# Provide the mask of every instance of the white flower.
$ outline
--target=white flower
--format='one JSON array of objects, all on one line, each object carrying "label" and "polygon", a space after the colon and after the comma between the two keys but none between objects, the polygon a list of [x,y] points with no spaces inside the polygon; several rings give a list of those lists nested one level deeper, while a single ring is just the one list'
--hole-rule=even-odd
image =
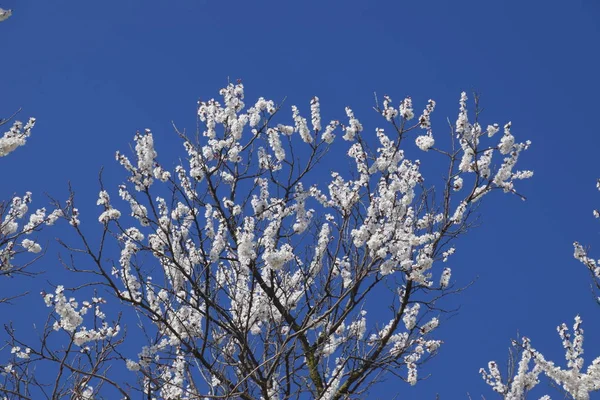
[{"label": "white flower", "polygon": [[459,191],[462,189],[463,185],[463,181],[462,177],[458,176],[457,175],[454,179],[453,186],[453,190],[455,191]]},{"label": "white flower", "polygon": [[427,151],[432,147],[434,146],[435,142],[434,138],[432,136],[431,132],[427,135],[422,135],[417,137],[415,142],[418,147],[423,151]]},{"label": "white flower", "polygon": [[511,126],[511,122],[509,122],[505,125],[504,130],[504,134],[500,141],[499,148],[500,153],[504,155],[508,154],[513,148],[513,146],[515,142],[514,136],[511,134],[510,130]]},{"label": "white flower", "polygon": [[449,268],[445,268],[442,273],[440,280],[440,287],[443,289],[447,287],[449,283],[451,276],[451,269]]},{"label": "white flower", "polygon": [[55,209],[54,211],[47,216],[46,225],[48,226],[52,226],[63,214],[62,210],[58,209]]},{"label": "white flower", "polygon": [[315,96],[315,97],[312,98],[311,103],[311,121],[313,126],[313,130],[315,131],[319,131],[321,130],[321,126],[320,107],[319,98]]},{"label": "white flower", "polygon": [[359,121],[355,117],[353,111],[348,107],[346,107],[346,113],[349,119],[349,125],[345,129],[345,135],[343,135],[343,139],[349,141],[353,141],[356,134],[362,132],[363,128]]},{"label": "white flower", "polygon": [[77,208],[73,208],[71,218],[69,222],[72,226],[76,227],[80,225],[80,220],[78,219],[79,213],[78,209]]},{"label": "white flower", "polygon": [[434,111],[436,103],[433,99],[429,99],[427,105],[419,119],[419,124],[422,129],[428,129],[428,131],[431,127],[431,123],[430,121],[431,113]]},{"label": "white flower", "polygon": [[459,115],[456,122],[456,132],[460,135],[464,134],[468,126],[468,117],[467,113],[466,102],[468,99],[466,92],[462,92],[461,95],[460,102],[459,100],[460,108]]},{"label": "white flower", "polygon": [[391,104],[392,100],[388,95],[384,96],[382,115],[385,117],[388,122],[391,122],[398,114],[398,110],[396,110]]},{"label": "white flower", "polygon": [[462,221],[464,214],[466,211],[467,207],[467,203],[463,201],[457,207],[452,217],[451,216],[451,221],[455,224],[460,224]]},{"label": "white flower", "polygon": [[[55,311],[61,318],[57,321],[56,321],[54,326],[55,330],[62,328],[72,333],[76,328],[82,324],[83,319],[78,311],[76,311],[77,303],[73,300],[67,299],[64,295],[64,286],[58,285],[55,291],[55,296],[51,299],[55,307]],[[47,305],[49,300],[47,295],[44,299]]]},{"label": "white flower", "polygon": [[111,220],[117,220],[121,215],[120,211],[117,210],[113,208],[110,208],[105,211],[99,216],[99,222],[105,224],[109,222]]},{"label": "white flower", "polygon": [[110,198],[108,192],[104,190],[103,190],[99,192],[99,197],[97,201],[97,205],[100,205],[109,206],[110,200]]},{"label": "white flower", "polygon": [[488,137],[492,137],[493,135],[499,131],[499,127],[498,124],[494,124],[492,125],[488,125],[487,130]]},{"label": "white flower", "polygon": [[16,357],[20,359],[29,359],[31,350],[30,348],[27,348],[23,351],[21,351],[21,347],[20,346],[16,346],[11,349],[11,354],[15,354]]},{"label": "white flower", "polygon": [[443,261],[443,262],[447,262],[447,261],[449,257],[450,256],[455,253],[455,249],[456,248],[452,247],[442,253]]},{"label": "white flower", "polygon": [[426,334],[430,332],[434,329],[439,325],[439,320],[436,318],[434,318],[421,327],[421,334],[425,335]]},{"label": "white flower", "polygon": [[29,252],[35,253],[39,253],[42,249],[40,245],[29,239],[24,239],[22,242],[22,246]]},{"label": "white flower", "polygon": [[409,96],[402,101],[402,102],[399,109],[401,117],[407,120],[412,120],[410,119],[414,118],[414,114],[412,106],[412,100]]},{"label": "white flower", "polygon": [[416,324],[416,320],[418,313],[420,309],[420,305],[421,304],[417,303],[411,307],[407,307],[402,319],[405,324],[406,330],[410,330],[414,328]]},{"label": "white flower", "polygon": [[128,370],[133,371],[139,371],[141,367],[139,363],[136,362],[129,359],[127,359],[126,362],[126,366]]},{"label": "white flower", "polygon": [[283,149],[281,141],[279,137],[279,133],[274,129],[270,128],[267,132],[269,144],[274,153],[278,161],[283,161],[285,158],[285,150]]},{"label": "white flower", "polygon": [[[306,119],[300,116],[298,108],[296,106],[292,106],[293,117],[295,124],[294,130],[298,132],[305,143],[312,143],[313,140],[308,127]],[[312,122],[314,127],[320,127],[320,117],[318,117],[318,98],[317,101],[317,109],[314,108],[314,104],[311,104]]]},{"label": "white flower", "polygon": [[[0,157],[5,156],[12,152],[17,148],[24,145],[26,143],[26,139],[30,136],[31,130],[35,124],[36,120],[35,118],[30,118],[27,124],[23,125],[22,121],[15,121],[9,131],[5,132],[3,137],[0,140]],[[10,10],[4,10],[0,9],[0,22],[10,16]]]},{"label": "white flower", "polygon": [[276,270],[280,269],[284,265],[288,262],[294,259],[293,249],[290,245],[286,243],[279,250],[264,252],[263,258],[271,269]]},{"label": "white flower", "polygon": [[82,400],[92,400],[94,399],[93,394],[94,390],[92,386],[85,386],[80,398]]},{"label": "white flower", "polygon": [[366,320],[365,315],[368,313],[363,309],[360,314],[361,318],[351,323],[348,327],[348,334],[355,337],[359,340],[362,339],[366,331]]},{"label": "white flower", "polygon": [[340,123],[339,122],[334,120],[329,123],[322,135],[322,140],[329,144],[333,143],[335,136],[333,133]]},{"label": "white flower", "polygon": [[0,8],[0,22],[1,22],[9,18],[12,14],[12,10],[7,10]]}]

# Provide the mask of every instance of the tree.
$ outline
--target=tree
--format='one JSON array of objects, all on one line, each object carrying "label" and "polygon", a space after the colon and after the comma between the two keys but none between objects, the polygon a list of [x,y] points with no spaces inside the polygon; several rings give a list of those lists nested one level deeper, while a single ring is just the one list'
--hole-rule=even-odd
[{"label": "tree", "polygon": [[[524,399],[527,393],[540,383],[540,375],[546,376],[550,382],[563,389],[565,398],[577,400],[586,400],[590,398],[590,392],[600,391],[600,355],[584,370],[582,319],[576,315],[572,334],[565,323],[557,327],[557,330],[565,350],[565,358],[567,362],[567,369],[563,369],[551,361],[546,360],[543,354],[533,347],[530,339],[526,337],[522,338],[521,342],[513,341],[513,350],[512,355],[520,355],[520,360],[517,366],[516,357],[511,357],[508,379],[503,379],[498,364],[494,361],[488,362],[488,371],[482,368],[480,371],[484,380],[491,386],[493,390],[501,394],[505,400],[515,400]],[[592,288],[600,289],[600,260],[597,261],[588,256],[588,252],[578,242],[574,242],[574,257],[588,268],[591,274]],[[596,218],[600,218],[600,213],[595,209],[593,213]],[[550,400],[550,396],[546,395],[540,399]],[[600,179],[596,186],[600,191]],[[600,304],[600,297],[595,299]],[[533,369],[530,365],[533,360]]]},{"label": "tree", "polygon": [[[436,146],[430,120],[436,102],[430,100],[416,121],[410,97],[395,106],[387,95],[374,108],[388,124],[388,130],[376,128],[376,146],[350,108],[346,108],[347,122],[322,122],[319,98],[310,100],[310,122],[292,105],[292,122],[280,123],[281,106],[263,98],[245,109],[243,85],[238,82],[221,90],[222,102],[213,99],[198,103],[199,130],[191,137],[176,129],[185,150],[185,160],[170,173],[158,160],[151,130],[135,134],[135,161],[118,151],[116,158],[130,176],[117,192],[129,211],[121,212],[100,178],[98,240],[90,239],[91,221],[81,220],[73,191],[67,203],[56,203],[58,217],[70,223],[80,243],[61,242],[69,255],[61,260],[72,271],[86,276],[85,283],[77,288],[77,298],[92,298],[79,304],[62,285],[41,295],[52,312],[38,343],[28,343],[9,327],[12,356],[0,392],[12,398],[63,397],[89,399],[117,391],[121,397],[180,399],[229,398],[254,399],[350,399],[365,393],[385,375],[392,375],[413,385],[419,380],[418,366],[435,355],[442,341],[434,336],[446,296],[461,291],[452,284],[450,267],[444,266],[455,250],[454,241],[470,229],[475,206],[492,191],[517,194],[514,181],[531,177],[533,172],[514,170],[520,154],[530,143],[516,143],[509,121],[498,141],[499,125],[481,126],[477,96],[474,122],[469,122],[466,93],[461,94],[457,124],[449,126],[449,149]],[[416,151],[435,152],[445,161],[445,181],[437,188],[422,177],[419,161],[411,161],[406,155]],[[326,182],[322,164],[326,157],[344,157],[350,169],[332,171]],[[36,367],[55,372],[52,378],[33,374]],[[108,317],[105,302],[121,312]],[[494,167],[492,155],[499,152],[503,160]],[[373,306],[384,301],[388,309]]]}]

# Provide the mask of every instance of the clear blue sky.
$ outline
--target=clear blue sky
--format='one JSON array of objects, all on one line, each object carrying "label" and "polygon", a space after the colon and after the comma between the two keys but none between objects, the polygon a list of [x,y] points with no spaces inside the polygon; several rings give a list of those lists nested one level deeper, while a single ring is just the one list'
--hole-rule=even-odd
[{"label": "clear blue sky", "polygon": [[[306,112],[312,95],[320,96],[324,119],[342,118],[344,106],[350,105],[369,130],[381,124],[372,111],[373,92],[390,95],[396,101],[410,94],[419,112],[430,97],[439,103],[433,121],[434,133],[446,134],[445,118],[455,121],[460,91],[481,93],[485,123],[512,121],[516,139],[533,141],[533,146],[522,158],[520,167],[535,170],[535,177],[519,187],[529,200],[493,195],[482,208],[482,226],[460,241],[453,263],[453,277],[463,284],[479,276],[476,284],[454,301],[462,307],[457,316],[446,321],[437,334],[445,341],[439,355],[425,368],[432,377],[413,388],[393,383],[374,391],[373,398],[386,399],[398,391],[403,399],[456,399],[494,397],[479,378],[478,369],[492,359],[504,363],[510,339],[520,332],[548,357],[562,363],[562,347],[554,327],[579,313],[585,322],[587,361],[600,354],[600,309],[593,304],[586,271],[572,256],[574,239],[590,246],[600,258],[600,224],[592,218],[592,209],[600,205],[600,194],[594,187],[600,171],[597,161],[600,136],[597,119],[600,102],[600,4],[594,0],[578,1],[416,1],[222,1],[212,0],[140,1],[52,1],[2,0],[0,7],[14,9],[14,16],[0,24],[0,118],[23,106],[22,119],[32,115],[39,119],[29,143],[1,161],[0,199],[31,190],[37,205],[44,205],[43,192],[64,199],[69,179],[77,193],[83,219],[95,224],[98,170],[105,165],[109,185],[124,179],[114,160],[115,150],[127,150],[136,130],[152,128],[160,155],[175,157],[179,144],[170,123],[194,130],[196,99],[214,97],[227,80],[243,79],[250,101],[260,96],[299,105]],[[58,249],[52,246],[39,268],[49,271],[39,281],[23,280],[0,281],[0,287],[26,285],[34,292],[45,285],[44,279],[57,283],[61,268],[55,257]],[[22,307],[43,309],[43,302],[36,296],[20,303]],[[431,154],[416,154],[425,164]],[[59,227],[47,237],[61,234]]]}]

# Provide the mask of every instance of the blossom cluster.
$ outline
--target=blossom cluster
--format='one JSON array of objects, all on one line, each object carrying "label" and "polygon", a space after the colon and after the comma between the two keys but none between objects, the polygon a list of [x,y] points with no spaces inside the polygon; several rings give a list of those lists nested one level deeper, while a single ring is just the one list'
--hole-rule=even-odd
[{"label": "blossom cluster", "polygon": [[[521,353],[521,360],[514,377],[509,377],[508,381],[503,380],[497,364],[493,361],[488,364],[488,370],[481,369],[482,376],[494,391],[503,394],[506,400],[514,400],[523,399],[526,393],[540,382],[539,377],[542,373],[555,384],[559,386],[575,400],[588,400],[592,392],[600,391],[600,356],[593,360],[584,372],[583,345],[583,337],[582,321],[580,316],[576,316],[572,334],[564,323],[557,327],[558,332],[565,350],[565,358],[567,362],[567,369],[562,368],[547,360],[542,353],[533,348],[529,339],[524,337],[521,344],[514,343]],[[588,256],[587,252],[579,242],[574,242],[574,258],[584,264],[590,271],[595,279],[600,279],[600,262]],[[550,400],[550,396],[543,396],[543,400]],[[534,361],[534,367],[530,368],[530,361]],[[600,179],[596,186],[600,191]],[[594,211],[594,217],[598,213]]]},{"label": "blossom cluster", "polygon": [[38,253],[42,251],[41,245],[29,237],[43,226],[52,226],[62,215],[61,209],[56,209],[50,213],[47,213],[45,208],[41,208],[32,213],[28,214],[32,196],[31,192],[27,192],[23,197],[15,196],[12,200],[9,205],[0,205],[0,216],[2,219],[0,222],[0,272],[9,273],[18,269],[13,263],[14,256],[23,251],[34,253]]},{"label": "blossom cluster", "polygon": [[0,157],[8,155],[19,147],[24,145],[27,139],[30,135],[31,131],[35,124],[36,120],[35,118],[31,117],[25,125],[20,121],[15,121],[10,128],[0,139]]},{"label": "blossom cluster", "polygon": [[[600,282],[600,260],[597,260],[589,256],[587,251],[577,240],[574,244],[574,257],[588,268],[598,282]],[[593,210],[594,217],[599,218],[600,216],[600,212],[597,210]],[[598,179],[596,184],[596,188],[600,191],[600,179]],[[600,304],[600,296],[596,299]],[[600,284],[597,284],[597,287],[600,288]]]},{"label": "blossom cluster", "polygon": [[[567,369],[562,368],[547,360],[540,352],[533,348],[528,338],[523,338],[522,343],[514,345],[521,351],[521,356],[515,376],[506,381],[502,379],[497,363],[492,361],[488,365],[488,371],[482,368],[480,371],[484,380],[495,391],[504,395],[505,400],[519,400],[524,398],[527,392],[540,383],[539,377],[542,373],[576,400],[589,400],[591,392],[600,391],[600,357],[594,359],[587,369],[583,368],[584,361],[582,357],[583,351],[583,331],[581,327],[582,321],[580,317],[576,315],[572,335],[564,323],[556,328],[562,341],[567,363]],[[549,396],[545,396],[541,399],[551,400]],[[532,360],[534,364],[532,369],[530,365]]]},{"label": "blossom cluster", "polygon": [[[98,297],[93,297],[91,302],[87,301],[82,302],[81,307],[74,297],[67,298],[64,293],[65,289],[61,284],[56,288],[54,293],[42,293],[43,299],[47,307],[52,307],[57,316],[52,328],[57,331],[62,330],[69,332],[72,335],[73,341],[76,345],[81,347],[86,343],[92,341],[99,341],[111,338],[117,335],[120,331],[120,325],[110,326],[106,321],[106,316],[99,306],[107,302],[103,299]],[[96,323],[96,329],[89,329],[83,326],[84,316],[91,310],[93,310],[94,317],[100,321],[100,324]]]}]

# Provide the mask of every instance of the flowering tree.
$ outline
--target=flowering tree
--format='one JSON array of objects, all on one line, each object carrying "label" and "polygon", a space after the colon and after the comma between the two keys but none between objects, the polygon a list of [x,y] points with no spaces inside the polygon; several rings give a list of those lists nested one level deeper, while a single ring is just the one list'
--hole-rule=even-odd
[{"label": "flowering tree", "polygon": [[[262,98],[246,109],[242,83],[221,89],[222,100],[202,101],[197,108],[200,127],[194,138],[180,132],[186,159],[171,172],[159,162],[150,129],[135,135],[135,161],[118,151],[116,158],[130,176],[118,189],[119,206],[100,182],[98,240],[89,240],[90,221],[82,221],[73,196],[54,214],[67,221],[80,239],[79,244],[62,243],[71,255],[65,263],[71,270],[91,276],[76,295],[91,297],[91,301],[77,302],[62,285],[41,295],[52,313],[38,343],[28,343],[9,330],[12,353],[0,391],[15,398],[30,398],[34,392],[49,397],[93,398],[117,391],[120,396],[173,399],[237,398],[248,399],[285,399],[294,398],[343,399],[365,392],[385,374],[392,374],[414,386],[419,379],[418,366],[434,355],[442,342],[434,336],[444,296],[456,292],[447,263],[456,238],[468,230],[476,203],[492,191],[516,194],[514,181],[532,176],[532,172],[514,170],[519,156],[531,143],[516,143],[508,122],[498,140],[499,125],[480,126],[478,109],[471,123],[467,113],[467,95],[461,94],[458,121],[450,129],[449,149],[436,147],[430,120],[436,102],[430,100],[416,121],[410,97],[395,106],[387,95],[375,108],[389,128],[375,130],[375,137],[363,134],[363,126],[350,108],[346,108],[347,122],[322,122],[319,98],[311,99],[309,120],[293,105],[291,123],[280,122],[281,106]],[[435,189],[421,174],[419,162],[406,157],[412,151],[436,152],[446,162],[444,183]],[[106,301],[100,294],[112,297],[124,313],[109,318],[100,308]],[[44,364],[44,371],[57,371],[48,381],[33,374],[34,366]],[[335,157],[338,170],[324,171],[323,164]],[[503,157],[497,166],[491,162],[494,152]],[[387,309],[372,306],[384,302]]]},{"label": "flowering tree", "polygon": [[[513,341],[513,347],[520,356],[520,360],[516,366],[516,359],[511,360],[512,366],[509,373],[508,379],[503,379],[497,363],[493,361],[489,362],[487,371],[483,367],[480,371],[484,380],[491,386],[493,390],[499,393],[507,400],[517,400],[524,399],[528,391],[540,383],[540,375],[544,375],[554,384],[563,389],[566,398],[577,400],[589,400],[591,392],[600,391],[600,356],[593,360],[591,364],[584,371],[582,319],[576,315],[572,334],[564,323],[557,327],[558,332],[565,350],[565,358],[567,362],[567,369],[562,368],[549,361],[538,351],[532,345],[530,339],[524,337],[521,342]],[[587,252],[578,242],[574,242],[574,257],[590,270],[594,288],[600,289],[600,260],[597,261],[589,257]],[[600,218],[600,213],[595,209],[593,213],[596,218]],[[546,395],[540,399],[550,400],[550,396]],[[600,191],[600,179],[596,186]],[[596,300],[600,304],[600,296]]]}]

